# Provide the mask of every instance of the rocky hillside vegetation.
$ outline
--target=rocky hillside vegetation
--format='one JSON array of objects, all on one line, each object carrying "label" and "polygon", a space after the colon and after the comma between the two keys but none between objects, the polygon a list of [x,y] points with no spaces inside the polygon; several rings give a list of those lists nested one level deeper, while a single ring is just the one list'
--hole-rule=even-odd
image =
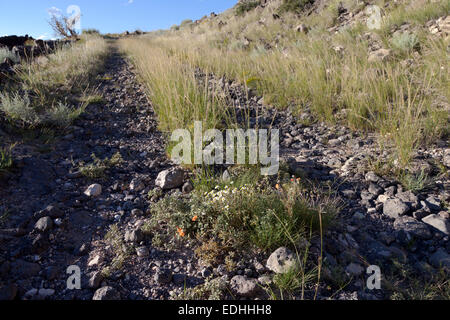
[{"label": "rocky hillside vegetation", "polygon": [[[43,57],[17,64],[1,86],[0,100],[0,299],[81,299],[85,300],[150,299],[306,299],[317,300],[450,299],[450,179],[448,54],[450,26],[450,1],[425,1],[245,0],[221,14],[212,14],[196,21],[186,20],[168,30],[100,37],[96,34],[85,35],[82,40]],[[201,121],[203,132],[211,128],[280,129],[280,169],[275,176],[262,176],[259,165],[177,165],[170,156],[175,144],[169,140],[174,130],[185,129],[193,135],[196,121]],[[80,291],[67,288],[68,267],[79,266],[82,275]]]}]

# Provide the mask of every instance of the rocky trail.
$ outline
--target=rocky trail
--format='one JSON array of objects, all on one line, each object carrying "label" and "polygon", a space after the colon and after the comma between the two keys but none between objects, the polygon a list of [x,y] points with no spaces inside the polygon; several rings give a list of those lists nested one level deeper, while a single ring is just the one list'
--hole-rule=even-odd
[{"label": "rocky trail", "polygon": [[[180,292],[186,287],[195,287],[211,275],[222,279],[238,297],[257,298],[258,294],[254,284],[263,281],[263,276],[269,274],[266,257],[254,257],[239,264],[236,271],[229,272],[220,267],[211,270],[201,265],[190,247],[186,246],[174,251],[162,251],[152,247],[151,242],[140,230],[145,221],[150,201],[148,193],[155,188],[155,180],[161,172],[172,168],[178,182],[175,187],[189,191],[188,176],[181,176],[166,155],[164,135],[158,131],[156,117],[142,87],[138,82],[132,66],[112,47],[104,74],[99,75],[99,92],[104,98],[103,102],[89,105],[86,111],[75,123],[66,136],[56,139],[47,153],[33,145],[21,144],[14,150],[20,173],[11,176],[6,184],[0,187],[0,211],[9,213],[0,228],[0,299],[155,299],[168,299],[173,291]],[[388,158],[389,151],[379,151],[377,142],[371,136],[362,136],[346,128],[318,123],[309,125],[298,124],[292,114],[265,108],[260,98],[248,96],[244,89],[235,83],[210,77],[211,87],[219,86],[250,110],[265,110],[253,121],[281,129],[281,154],[293,172],[300,170],[310,179],[332,183],[345,205],[338,224],[326,234],[324,253],[328,270],[341,268],[353,280],[335,299],[385,299],[383,291],[367,291],[365,281],[366,268],[370,265],[380,265],[382,271],[390,269],[394,259],[420,273],[437,272],[441,266],[450,268],[450,222],[448,210],[449,192],[449,176],[440,176],[430,188],[416,193],[406,190],[395,181],[378,176],[364,167],[369,158]],[[434,159],[448,166],[450,152],[445,143],[430,150],[420,151],[416,165],[431,172]],[[103,175],[90,179],[80,173],[80,166],[94,162],[92,154],[101,159],[110,159]],[[67,268],[75,265],[81,269],[81,290],[67,290]],[[321,253],[320,241],[312,244],[311,253]],[[122,248],[130,242],[132,250]]]},{"label": "rocky trail", "polygon": [[[137,225],[146,208],[145,203],[146,196],[159,172],[172,166],[165,156],[165,142],[157,128],[156,120],[143,89],[137,82],[131,67],[113,47],[112,52],[106,64],[106,72],[100,76],[99,92],[106,101],[88,107],[85,114],[70,128],[71,132],[54,143],[49,153],[38,153],[33,146],[19,145],[15,151],[19,156],[20,174],[12,177],[1,190],[0,207],[8,213],[8,218],[0,233],[0,259],[2,284],[1,299],[17,297],[33,298],[49,296],[53,299],[92,299],[92,293],[88,290],[66,291],[66,269],[73,264],[82,269],[82,287],[97,289],[100,285],[98,274],[112,248],[104,247],[103,240],[110,226],[116,224],[127,225],[131,222]],[[92,154],[102,159],[111,158],[119,152],[123,162],[108,169],[100,179],[89,179],[83,176],[74,164],[93,162]],[[100,195],[94,198],[85,194],[88,187],[95,184],[101,185]],[[129,298],[130,291],[124,291],[122,298]],[[112,274],[113,279],[122,275]],[[133,192],[128,189],[131,183]]]}]

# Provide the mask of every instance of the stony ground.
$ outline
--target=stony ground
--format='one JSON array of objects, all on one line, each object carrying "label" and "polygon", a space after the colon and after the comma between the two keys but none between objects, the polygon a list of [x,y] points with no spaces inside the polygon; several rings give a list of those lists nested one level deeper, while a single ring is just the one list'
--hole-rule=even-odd
[{"label": "stony ground", "polygon": [[[47,147],[34,143],[19,144],[14,150],[18,169],[0,186],[0,213],[4,211],[0,233],[0,299],[168,299],[174,293],[182,293],[185,287],[195,287],[211,276],[220,279],[233,295],[226,297],[265,298],[257,284],[265,282],[283,262],[293,257],[288,250],[280,249],[271,256],[254,256],[244,260],[230,273],[222,265],[212,270],[207,268],[195,257],[192,246],[183,245],[172,251],[159,250],[152,246],[152,240],[139,229],[144,225],[151,200],[147,194],[159,184],[172,182],[176,188],[186,193],[190,191],[187,174],[178,171],[166,156],[164,136],[157,130],[157,121],[143,88],[138,82],[133,69],[114,49],[107,63],[106,72],[99,76],[99,90],[105,101],[91,105],[65,136],[58,138]],[[281,155],[293,172],[300,171],[309,179],[331,184],[345,205],[336,224],[325,235],[324,257],[326,262],[323,276],[332,280],[335,270],[340,270],[351,279],[342,291],[335,294],[322,290],[318,298],[357,299],[385,299],[386,290],[369,291],[366,287],[366,268],[370,265],[379,265],[384,275],[395,272],[394,261],[420,275],[437,273],[441,268],[450,268],[450,221],[448,205],[450,199],[448,169],[450,165],[450,151],[446,142],[437,142],[433,148],[419,151],[414,160],[416,172],[424,171],[432,178],[426,189],[415,192],[408,191],[392,178],[376,176],[370,163],[390,158],[389,148],[381,151],[374,137],[353,132],[346,128],[310,122],[308,112],[296,119],[288,112],[277,112],[265,106],[263,100],[246,92],[239,84],[209,76],[210,86],[218,87],[232,97],[234,105],[251,110],[253,124],[281,129]],[[88,178],[80,173],[80,168],[93,162],[92,154],[101,159],[116,159],[119,152],[122,161],[110,162],[101,177]],[[72,265],[80,266],[82,274],[82,290],[68,290],[66,269]],[[321,251],[320,241],[312,242],[311,252],[318,255]],[[204,75],[198,71],[199,82],[205,79]]]}]

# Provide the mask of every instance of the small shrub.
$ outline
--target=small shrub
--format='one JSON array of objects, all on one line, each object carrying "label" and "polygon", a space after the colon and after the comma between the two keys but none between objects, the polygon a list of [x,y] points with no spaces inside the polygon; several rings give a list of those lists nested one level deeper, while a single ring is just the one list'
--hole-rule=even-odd
[{"label": "small shrub", "polygon": [[2,62],[7,58],[11,59],[14,62],[19,64],[20,58],[12,52],[7,48],[0,48],[0,63],[4,63]]},{"label": "small shrub", "polygon": [[104,270],[105,274],[109,274],[114,271],[122,269],[124,264],[126,260],[130,254],[128,249],[124,242],[120,231],[117,225],[112,225],[105,236],[105,240],[109,242],[113,249],[114,253],[114,257],[111,263],[111,265]]},{"label": "small shrub", "polygon": [[123,161],[122,157],[119,152],[115,153],[110,159],[107,158],[103,160],[100,159],[94,154],[91,155],[93,162],[86,165],[83,163],[80,164],[79,169],[80,173],[84,176],[90,179],[98,179],[104,176],[106,170],[113,167],[120,165]]},{"label": "small shrub", "polygon": [[13,165],[12,148],[13,150],[14,146],[9,146],[11,147],[0,148],[0,174],[10,169]]},{"label": "small shrub", "polygon": [[227,291],[227,287],[226,283],[220,277],[215,279],[207,279],[204,284],[201,285],[194,288],[187,288],[179,295],[172,298],[175,300],[223,300]]},{"label": "small shrub", "polygon": [[235,11],[237,16],[242,16],[246,14],[248,12],[254,9],[260,5],[261,4],[260,1],[250,1],[252,2],[247,2],[239,3],[236,8]]},{"label": "small shrub", "polygon": [[42,126],[51,126],[63,128],[69,125],[84,112],[84,106],[77,108],[73,108],[62,102],[58,102],[55,106],[45,109],[33,106],[28,94],[22,95],[17,92],[10,94],[6,93],[4,94],[0,93],[0,110],[4,112],[8,118],[14,121],[22,122],[22,123],[31,128]]},{"label": "small shrub", "polygon": [[391,42],[392,47],[402,52],[409,52],[413,50],[418,48],[420,44],[419,39],[416,35],[408,32],[403,32],[405,33],[397,33],[392,37]]},{"label": "small shrub", "polygon": [[283,190],[274,190],[264,182],[260,186],[252,185],[246,185],[239,187],[224,186],[202,194],[194,193],[188,200],[177,195],[167,196],[152,207],[153,213],[150,224],[150,230],[161,233],[166,238],[167,242],[175,237],[182,238],[198,238],[206,241],[213,240],[223,247],[238,248],[249,245],[249,241],[255,247],[268,251],[273,250],[281,246],[295,246],[303,240],[309,232],[316,232],[328,225],[338,207],[336,202],[325,199],[321,201],[312,199],[301,188],[298,182],[287,183]]},{"label": "small shrub", "polygon": [[430,184],[430,179],[423,169],[420,173],[414,174],[407,172],[402,172],[399,174],[399,178],[398,178],[400,182],[407,190],[414,191],[418,192],[423,190],[428,187],[431,183]]},{"label": "small shrub", "polygon": [[282,13],[290,12],[299,14],[300,13],[309,5],[315,2],[313,1],[315,0],[283,0],[283,2],[279,9],[279,12]]},{"label": "small shrub", "polygon": [[7,117],[13,120],[19,120],[25,123],[30,126],[34,126],[39,123],[39,118],[35,109],[31,106],[31,102],[27,94],[21,95],[18,93],[9,94],[7,93],[0,93],[0,109],[5,113]]},{"label": "small shrub", "polygon": [[223,263],[225,254],[226,254],[227,250],[217,242],[213,240],[208,240],[210,241],[205,242],[195,250],[196,256],[204,263],[210,266],[216,266],[219,264]]}]

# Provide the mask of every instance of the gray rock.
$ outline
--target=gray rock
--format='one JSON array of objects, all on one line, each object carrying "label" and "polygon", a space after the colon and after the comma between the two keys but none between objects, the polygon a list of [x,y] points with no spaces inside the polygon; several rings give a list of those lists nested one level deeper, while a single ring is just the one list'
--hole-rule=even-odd
[{"label": "gray rock", "polygon": [[154,277],[154,279],[157,283],[162,284],[167,284],[171,282],[172,280],[172,272],[168,269],[159,269],[156,273]]},{"label": "gray rock", "polygon": [[51,218],[49,217],[43,217],[37,221],[34,227],[34,229],[40,232],[44,233],[48,232],[52,229],[53,225],[53,222]]},{"label": "gray rock", "polygon": [[222,175],[222,180],[226,182],[232,181],[231,180],[231,176],[228,170],[225,170]]},{"label": "gray rock", "polygon": [[90,186],[89,186],[84,193],[86,196],[91,197],[97,197],[101,195],[102,193],[102,186],[98,184],[94,184]]},{"label": "gray rock", "polygon": [[433,196],[431,196],[427,198],[425,202],[426,206],[432,211],[434,212],[438,212],[442,209],[441,206],[441,201],[437,198]]},{"label": "gray rock", "polygon": [[363,200],[370,201],[375,199],[376,197],[376,195],[368,191],[362,191],[360,196],[361,196],[362,201]]},{"label": "gray rock", "polygon": [[243,276],[238,275],[232,278],[230,283],[230,287],[233,293],[239,296],[249,298],[254,298],[260,294],[261,293],[261,289],[256,279],[249,279]]},{"label": "gray rock", "polygon": [[89,279],[88,284],[89,288],[94,289],[98,289],[100,286],[103,279],[102,273],[99,271],[96,272],[95,271]]},{"label": "gray rock", "polygon": [[185,285],[187,278],[188,277],[184,274],[174,274],[173,277],[173,283],[177,285]]},{"label": "gray rock", "polygon": [[443,164],[448,167],[450,168],[450,150],[446,150],[446,152],[443,158]]},{"label": "gray rock", "polygon": [[397,218],[394,223],[394,228],[403,230],[411,234],[417,238],[427,240],[432,238],[432,234],[426,224],[423,223],[411,217],[406,216],[402,216],[402,217]]},{"label": "gray rock", "polygon": [[345,270],[347,274],[351,275],[349,276],[353,276],[357,277],[363,274],[364,273],[364,269],[361,265],[354,263],[352,263],[348,265]]},{"label": "gray rock", "polygon": [[255,262],[254,267],[256,272],[260,274],[263,274],[266,270],[266,269],[263,264],[262,264],[259,262]]},{"label": "gray rock", "polygon": [[258,278],[258,283],[262,285],[271,285],[273,282],[272,277],[268,275],[263,275]]},{"label": "gray rock", "polygon": [[365,179],[370,182],[376,183],[380,180],[382,179],[373,172],[369,172],[365,175]]},{"label": "gray rock", "polygon": [[441,248],[440,247],[429,259],[430,263],[436,268],[444,268],[450,270],[450,255]]},{"label": "gray rock", "polygon": [[439,215],[435,214],[426,217],[422,219],[423,222],[442,232],[447,235],[450,235],[450,222],[449,220],[444,218]]},{"label": "gray rock", "polygon": [[143,183],[141,179],[136,178],[132,180],[130,184],[130,191],[135,192],[139,192],[145,189],[145,184]]},{"label": "gray rock", "polygon": [[40,290],[39,288],[37,295],[39,298],[40,299],[44,299],[44,300],[49,297],[53,295],[54,295],[55,291],[54,289],[49,289],[41,288]]},{"label": "gray rock", "polygon": [[403,201],[404,202],[411,205],[417,205],[419,201],[418,202],[418,198],[413,192],[409,191],[405,191],[407,192],[403,192],[397,193],[396,197]]},{"label": "gray rock", "polygon": [[37,219],[47,216],[51,217],[52,219],[61,218],[64,216],[64,212],[58,207],[55,205],[49,205],[43,210],[38,212],[33,216]]},{"label": "gray rock", "polygon": [[395,198],[396,199],[390,199],[385,202],[383,207],[383,211],[384,215],[395,219],[401,216],[406,214],[410,210],[409,206],[399,199]]},{"label": "gray rock", "polygon": [[47,250],[50,245],[50,242],[48,241],[48,237],[42,234],[38,234],[34,240],[32,241],[32,245],[34,252],[35,253],[40,254],[45,251]]},{"label": "gray rock", "polygon": [[182,190],[182,192],[186,194],[191,193],[193,190],[194,189],[191,183],[192,182],[187,182],[183,185]]},{"label": "gray rock", "polygon": [[392,51],[389,49],[382,49],[384,48],[377,50],[370,53],[368,59],[369,62],[380,62],[388,60],[388,58],[390,58],[392,54]]},{"label": "gray rock", "polygon": [[138,247],[137,249],[136,247],[136,252],[138,257],[147,257],[151,254],[149,254],[149,249],[146,247]]},{"label": "gray rock", "polygon": [[266,265],[268,269],[274,272],[279,274],[288,272],[291,268],[295,266],[297,262],[293,253],[288,249],[284,247],[281,247],[271,254],[268,260]]},{"label": "gray rock", "polygon": [[144,236],[143,232],[139,229],[135,229],[137,230],[126,230],[124,238],[125,242],[132,243],[137,243],[142,241],[144,237]]},{"label": "gray rock", "polygon": [[44,270],[44,274],[46,278],[46,279],[51,281],[56,279],[59,273],[59,268],[51,266],[49,266]]},{"label": "gray rock", "polygon": [[379,186],[373,183],[371,183],[368,190],[370,193],[376,196],[380,195],[383,191],[383,189]]},{"label": "gray rock", "polygon": [[170,170],[166,170],[161,172],[158,176],[155,183],[156,185],[157,186],[164,190],[168,190],[178,188],[182,186],[184,182],[184,173],[182,170],[178,169],[172,169]]},{"label": "gray rock", "polygon": [[107,286],[97,290],[94,295],[92,300],[101,301],[114,301],[121,300],[119,292],[115,289],[109,286]]}]

